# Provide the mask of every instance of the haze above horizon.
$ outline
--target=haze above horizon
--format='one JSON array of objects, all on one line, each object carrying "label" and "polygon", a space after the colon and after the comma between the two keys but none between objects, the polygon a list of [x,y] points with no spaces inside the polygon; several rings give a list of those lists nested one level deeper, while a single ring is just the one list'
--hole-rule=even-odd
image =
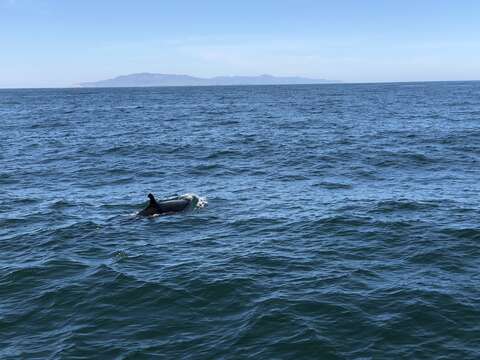
[{"label": "haze above horizon", "polygon": [[151,0],[118,2],[112,0],[71,2],[56,0],[0,0],[0,87],[60,87],[111,78],[121,75],[146,72],[172,74],[187,74],[199,77],[272,74],[278,76],[293,76],[359,82],[478,80],[480,76],[480,48],[478,44],[480,3],[472,0],[452,1],[434,0],[393,2],[374,0],[357,1],[347,0],[338,2],[303,0],[226,2],[217,0],[168,2]]}]

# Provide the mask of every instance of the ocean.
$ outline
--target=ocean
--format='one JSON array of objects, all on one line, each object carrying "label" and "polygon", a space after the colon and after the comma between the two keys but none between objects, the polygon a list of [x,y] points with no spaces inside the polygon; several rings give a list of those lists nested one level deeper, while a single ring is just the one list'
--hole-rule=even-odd
[{"label": "ocean", "polygon": [[[0,359],[471,359],[480,359],[480,82],[436,82],[426,83],[140,88],[0,90]],[[149,191],[160,199],[192,193],[203,204],[182,214],[144,218],[135,215],[146,206]]]}]

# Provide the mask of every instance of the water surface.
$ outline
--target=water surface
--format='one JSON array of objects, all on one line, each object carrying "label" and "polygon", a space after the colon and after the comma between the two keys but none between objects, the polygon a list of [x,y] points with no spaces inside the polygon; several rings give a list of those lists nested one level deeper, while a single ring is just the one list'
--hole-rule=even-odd
[{"label": "water surface", "polygon": [[[479,228],[480,88],[479,82],[393,84],[101,89],[0,90],[0,358],[5,359],[140,359],[144,358],[187,359],[241,358],[256,359],[476,359],[480,358],[480,232]],[[146,204],[148,191],[160,198],[192,193],[207,199],[209,206],[180,215],[140,220],[133,215]]]}]

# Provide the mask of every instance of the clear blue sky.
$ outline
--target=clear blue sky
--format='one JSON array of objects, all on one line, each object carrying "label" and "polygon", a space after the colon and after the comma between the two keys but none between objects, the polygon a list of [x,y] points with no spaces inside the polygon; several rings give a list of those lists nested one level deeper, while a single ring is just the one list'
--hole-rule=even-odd
[{"label": "clear blue sky", "polygon": [[277,75],[294,75],[341,80],[347,82],[480,79],[480,1],[474,0],[337,0],[240,0],[190,0],[0,0],[0,87],[32,87],[67,86],[84,81],[91,81],[137,72],[181,73],[199,76],[272,74]]}]

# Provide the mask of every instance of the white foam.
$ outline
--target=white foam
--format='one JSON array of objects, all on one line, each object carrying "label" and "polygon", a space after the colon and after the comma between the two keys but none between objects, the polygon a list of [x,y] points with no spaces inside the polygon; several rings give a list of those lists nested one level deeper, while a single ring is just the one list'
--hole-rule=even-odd
[{"label": "white foam", "polygon": [[208,202],[206,197],[202,197],[197,195],[198,194],[191,193],[187,193],[182,195],[181,194],[180,198],[186,199],[192,202],[193,206],[193,208],[203,208],[207,206]]}]

